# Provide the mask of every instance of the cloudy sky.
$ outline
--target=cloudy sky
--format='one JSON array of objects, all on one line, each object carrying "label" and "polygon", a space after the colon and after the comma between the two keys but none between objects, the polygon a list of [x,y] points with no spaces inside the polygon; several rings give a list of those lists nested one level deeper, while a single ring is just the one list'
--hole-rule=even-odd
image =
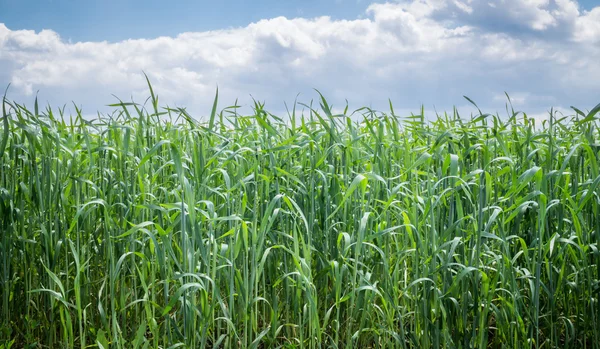
[{"label": "cloudy sky", "polygon": [[147,72],[163,104],[186,107],[198,118],[208,114],[218,84],[222,108],[233,103],[237,97],[243,105],[249,105],[253,97],[267,103],[267,109],[281,112],[300,93],[299,101],[308,102],[317,96],[313,88],[320,90],[334,105],[341,106],[347,98],[352,109],[368,105],[385,111],[388,97],[401,112],[418,111],[421,103],[429,110],[450,110],[455,106],[470,111],[462,95],[470,96],[487,112],[504,112],[506,90],[517,108],[532,114],[542,114],[553,106],[566,111],[572,105],[589,110],[600,101],[600,0],[432,0],[371,2],[367,0],[288,0],[244,1],[240,0],[208,1],[109,0],[92,2],[87,0],[0,0],[0,87],[5,88],[10,82],[9,98],[30,105],[37,93],[41,102],[57,106],[75,101],[88,114],[110,110],[105,105],[116,101],[113,94],[122,99],[142,102],[148,94],[142,72]]}]

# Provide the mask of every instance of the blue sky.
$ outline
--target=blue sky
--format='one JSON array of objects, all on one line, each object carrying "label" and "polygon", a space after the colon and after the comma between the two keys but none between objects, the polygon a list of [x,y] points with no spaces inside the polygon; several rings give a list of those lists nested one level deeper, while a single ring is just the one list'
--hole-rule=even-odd
[{"label": "blue sky", "polygon": [[59,33],[63,38],[75,41],[98,41],[107,40],[112,42],[132,38],[149,38],[163,35],[172,36],[188,31],[202,31],[244,26],[262,19],[283,16],[290,18],[299,17],[314,17],[327,15],[335,19],[354,19],[362,15],[370,3],[366,0],[263,0],[259,1],[239,0],[206,1],[178,0],[172,2],[153,0],[114,0],[94,1],[84,0],[80,1],[70,0],[0,0],[0,22],[4,22],[10,29],[32,29],[38,31],[44,29],[51,29]]},{"label": "blue sky", "polygon": [[[108,0],[98,1],[80,0],[0,0],[0,21],[12,29],[30,29],[34,30],[51,29],[57,32],[66,40],[81,41],[101,41],[105,40],[113,42],[133,38],[150,38],[160,36],[174,36],[185,31],[202,31],[244,26],[262,19],[283,16],[288,18],[301,17],[311,18],[319,16],[329,16],[335,19],[354,19],[364,16],[364,12],[373,1],[363,0],[232,0],[210,1],[179,0],[171,2],[156,0]],[[589,10],[600,4],[600,0],[579,0],[582,9]]]},{"label": "blue sky", "polygon": [[291,102],[299,92],[304,103],[316,96],[313,88],[319,89],[339,107],[347,98],[353,108],[365,105],[385,109],[389,97],[402,112],[417,111],[421,103],[428,109],[451,110],[453,105],[468,107],[462,96],[467,94],[490,112],[502,112],[505,103],[504,92],[509,92],[516,106],[534,114],[541,115],[552,106],[566,111],[571,104],[588,110],[600,101],[600,67],[596,62],[600,54],[600,2],[588,0],[434,0],[375,2],[365,0],[173,1],[0,0],[0,85],[12,84],[9,97],[27,103],[38,93],[41,101],[56,106],[74,101],[91,114],[114,101],[113,93],[124,99],[143,100],[147,95],[142,72],[148,73],[164,103],[186,107],[200,114],[207,114],[217,84],[225,107],[237,98],[248,106],[252,97],[264,100],[276,111],[283,111],[283,101]]}]

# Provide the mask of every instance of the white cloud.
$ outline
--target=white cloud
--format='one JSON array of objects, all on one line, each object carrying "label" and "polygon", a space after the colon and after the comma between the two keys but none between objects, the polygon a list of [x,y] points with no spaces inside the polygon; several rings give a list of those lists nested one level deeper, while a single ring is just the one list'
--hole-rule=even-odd
[{"label": "white cloud", "polygon": [[597,7],[592,10],[584,12],[582,16],[577,17],[575,22],[575,26],[574,37],[576,41],[583,43],[589,43],[598,45],[600,42],[600,7]]},{"label": "white cloud", "polygon": [[317,96],[311,88],[317,88],[341,108],[346,97],[354,107],[365,105],[386,109],[388,97],[399,108],[418,110],[421,103],[439,110],[450,110],[453,104],[464,105],[463,95],[468,95],[482,106],[502,111],[505,101],[496,98],[504,92],[514,93],[519,105],[540,114],[552,106],[573,104],[587,109],[598,102],[600,69],[596,61],[600,53],[600,7],[587,11],[580,11],[578,4],[570,0],[503,0],[496,2],[469,0],[417,0],[369,5],[364,19],[334,20],[328,17],[287,19],[283,17],[262,20],[241,28],[180,34],[176,37],[125,40],[117,43],[99,42],[68,43],[52,30],[41,31],[11,30],[0,23],[0,84],[12,83],[11,98],[21,100],[40,90],[40,97],[54,105],[75,101],[91,112],[113,102],[112,93],[126,100],[131,96],[140,103],[148,94],[142,72],[147,72],[162,102],[188,107],[193,112],[205,115],[211,105],[215,87],[219,84],[222,106],[230,105],[238,97],[248,105],[251,94],[276,110],[283,110],[283,101],[291,102],[297,93],[303,93],[302,102]]}]

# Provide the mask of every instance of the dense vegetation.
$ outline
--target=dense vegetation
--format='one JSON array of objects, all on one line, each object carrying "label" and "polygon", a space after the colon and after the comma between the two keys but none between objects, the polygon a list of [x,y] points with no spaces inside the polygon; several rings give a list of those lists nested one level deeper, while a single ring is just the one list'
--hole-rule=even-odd
[{"label": "dense vegetation", "polygon": [[41,112],[4,99],[0,154],[0,348],[31,347],[171,348],[182,347],[265,348],[269,347],[408,348],[600,348],[599,276],[600,136],[595,115],[599,108],[565,117],[551,111],[543,123],[507,108],[508,116],[443,114],[429,121],[422,114],[405,117],[375,111],[367,109],[335,116],[324,98],[318,108],[295,104],[284,120],[266,112],[262,103],[256,103],[252,115],[239,115],[235,106],[218,113],[217,100],[207,123],[196,122],[184,109],[160,108],[153,91],[147,107],[131,103],[115,103],[115,113],[92,121],[47,109]]}]

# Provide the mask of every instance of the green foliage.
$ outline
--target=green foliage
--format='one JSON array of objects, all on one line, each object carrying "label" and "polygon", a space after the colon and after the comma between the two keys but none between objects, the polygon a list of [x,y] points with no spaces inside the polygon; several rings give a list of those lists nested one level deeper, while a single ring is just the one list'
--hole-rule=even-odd
[{"label": "green foliage", "polygon": [[554,111],[541,123],[513,110],[507,119],[481,113],[470,118],[444,114],[429,122],[422,113],[405,117],[384,113],[363,108],[350,115],[337,115],[321,94],[320,110],[294,105],[287,121],[270,114],[256,101],[253,115],[239,115],[237,104],[217,113],[218,93],[207,125],[192,119],[184,109],[160,108],[153,89],[150,110],[133,103],[115,103],[116,113],[90,121],[78,114],[69,118],[48,108],[43,112],[4,100],[0,150],[0,347],[195,348],[296,348],[600,348],[600,252],[600,194],[598,108],[559,119]]}]

